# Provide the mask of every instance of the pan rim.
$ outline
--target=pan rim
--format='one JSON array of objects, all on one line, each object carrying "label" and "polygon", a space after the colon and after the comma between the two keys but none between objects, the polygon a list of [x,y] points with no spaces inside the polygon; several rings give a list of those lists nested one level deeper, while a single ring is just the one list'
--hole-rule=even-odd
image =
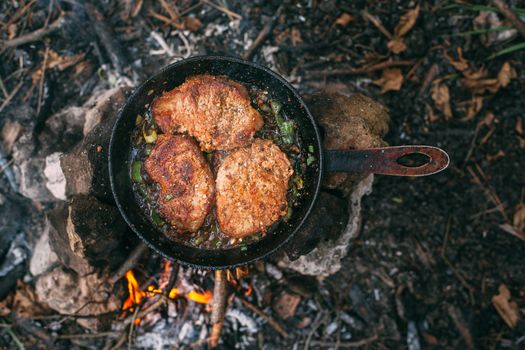
[{"label": "pan rim", "polygon": [[[142,84],[138,86],[128,98],[120,110],[111,131],[111,135],[108,152],[108,166],[110,185],[113,196],[117,207],[122,217],[128,226],[147,246],[163,257],[181,264],[185,266],[201,269],[213,270],[238,267],[243,266],[268,257],[284,247],[296,234],[302,227],[312,211],[317,201],[324,175],[324,162],[323,147],[319,130],[311,113],[303,99],[292,85],[278,73],[262,65],[231,56],[209,55],[198,55],[172,63],[162,68],[154,74],[148,77]],[[124,112],[129,104],[139,96],[145,92],[144,89],[151,81],[163,76],[168,71],[176,67],[181,65],[205,60],[212,61],[229,62],[249,66],[258,70],[261,70],[279,81],[285,88],[289,90],[300,105],[302,106],[304,113],[310,121],[308,128],[313,128],[317,143],[318,153],[317,180],[314,187],[314,191],[309,204],[304,214],[297,225],[289,232],[287,236],[270,249],[259,254],[253,254],[247,255],[243,261],[232,264],[221,264],[217,265],[203,264],[196,264],[166,253],[160,249],[142,234],[129,218],[119,198],[113,165],[113,154],[117,142],[116,131],[124,117]]]}]

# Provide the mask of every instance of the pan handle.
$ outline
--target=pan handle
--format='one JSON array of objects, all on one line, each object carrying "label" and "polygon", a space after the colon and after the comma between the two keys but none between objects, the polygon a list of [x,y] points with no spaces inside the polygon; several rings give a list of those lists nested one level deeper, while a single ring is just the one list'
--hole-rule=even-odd
[{"label": "pan handle", "polygon": [[[449,165],[449,156],[445,151],[439,148],[430,146],[394,146],[392,147],[387,147],[357,150],[329,150],[325,151],[325,161],[327,171],[332,172],[352,172],[371,173],[387,175],[408,176],[424,176],[434,174],[443,170]],[[406,166],[399,163],[399,159],[412,154],[421,154],[428,157],[425,164],[413,167]]]}]

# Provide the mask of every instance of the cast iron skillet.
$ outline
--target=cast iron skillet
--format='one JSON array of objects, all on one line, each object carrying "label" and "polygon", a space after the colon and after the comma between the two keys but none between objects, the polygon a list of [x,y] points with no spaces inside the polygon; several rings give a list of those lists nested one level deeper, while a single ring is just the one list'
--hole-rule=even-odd
[{"label": "cast iron skillet", "polygon": [[[120,113],[113,130],[109,150],[109,172],[112,191],[117,205],[124,219],[135,233],[149,246],[163,256],[183,264],[199,268],[214,269],[230,268],[264,258],[284,245],[299,230],[311,211],[317,197],[325,168],[330,171],[360,172],[415,176],[428,175],[444,169],[448,164],[448,157],[445,152],[437,148],[423,146],[389,147],[378,149],[351,151],[323,151],[319,131],[313,118],[302,99],[292,86],[283,78],[269,69],[260,65],[235,58],[218,56],[200,56],[177,62],[166,67],[143,83],[129,98]],[[204,73],[227,76],[248,86],[252,85],[268,91],[272,97],[282,102],[285,113],[296,121],[304,144],[313,146],[316,160],[303,175],[305,190],[299,206],[293,210],[292,216],[288,222],[278,224],[275,230],[243,251],[240,247],[224,250],[208,250],[195,248],[170,240],[154,227],[135,200],[132,190],[129,166],[130,161],[131,135],[135,125],[136,116],[143,113],[156,96],[181,84],[190,76]],[[417,167],[404,167],[396,162],[400,157],[411,153],[421,153],[429,156],[427,164]]]}]

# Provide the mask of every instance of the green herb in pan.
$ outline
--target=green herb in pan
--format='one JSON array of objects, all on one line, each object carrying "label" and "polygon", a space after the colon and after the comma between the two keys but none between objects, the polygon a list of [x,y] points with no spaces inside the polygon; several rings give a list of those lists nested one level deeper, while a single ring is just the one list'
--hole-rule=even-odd
[{"label": "green herb in pan", "polygon": [[316,159],[312,154],[309,154],[306,160],[307,165],[310,165],[314,163]]},{"label": "green herb in pan", "polygon": [[169,201],[173,199],[173,195],[169,194],[165,196],[164,199],[165,201]]},{"label": "green herb in pan", "polygon": [[165,224],[165,222],[161,217],[157,211],[153,210],[151,214],[151,218],[154,224],[158,226],[161,226]]},{"label": "green herb in pan", "polygon": [[135,122],[136,125],[138,125],[142,123],[143,119],[141,115],[137,115]]},{"label": "green herb in pan", "polygon": [[157,132],[153,129],[149,129],[143,133],[144,138],[146,142],[147,143],[151,143],[149,144],[156,142],[157,136]]},{"label": "green herb in pan", "polygon": [[142,162],[138,161],[134,161],[132,164],[131,171],[131,176],[133,181],[139,183],[140,183],[143,181],[141,173],[142,166]]}]

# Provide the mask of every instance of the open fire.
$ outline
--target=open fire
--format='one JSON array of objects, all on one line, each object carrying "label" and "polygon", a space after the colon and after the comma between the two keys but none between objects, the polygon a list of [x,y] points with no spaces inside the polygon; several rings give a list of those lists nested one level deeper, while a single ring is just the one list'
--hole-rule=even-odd
[{"label": "open fire", "polygon": [[136,306],[140,305],[147,299],[159,295],[173,300],[179,297],[184,297],[197,303],[204,304],[209,304],[213,298],[213,293],[208,290],[201,292],[194,290],[184,293],[178,288],[173,287],[168,291],[165,286],[166,286],[171,272],[171,261],[166,261],[164,265],[164,270],[159,282],[159,286],[150,283],[144,290],[142,290],[132,270],[126,272],[125,277],[127,282],[128,298],[123,302],[122,309],[124,312],[122,316],[126,318],[127,312],[133,312]]}]

